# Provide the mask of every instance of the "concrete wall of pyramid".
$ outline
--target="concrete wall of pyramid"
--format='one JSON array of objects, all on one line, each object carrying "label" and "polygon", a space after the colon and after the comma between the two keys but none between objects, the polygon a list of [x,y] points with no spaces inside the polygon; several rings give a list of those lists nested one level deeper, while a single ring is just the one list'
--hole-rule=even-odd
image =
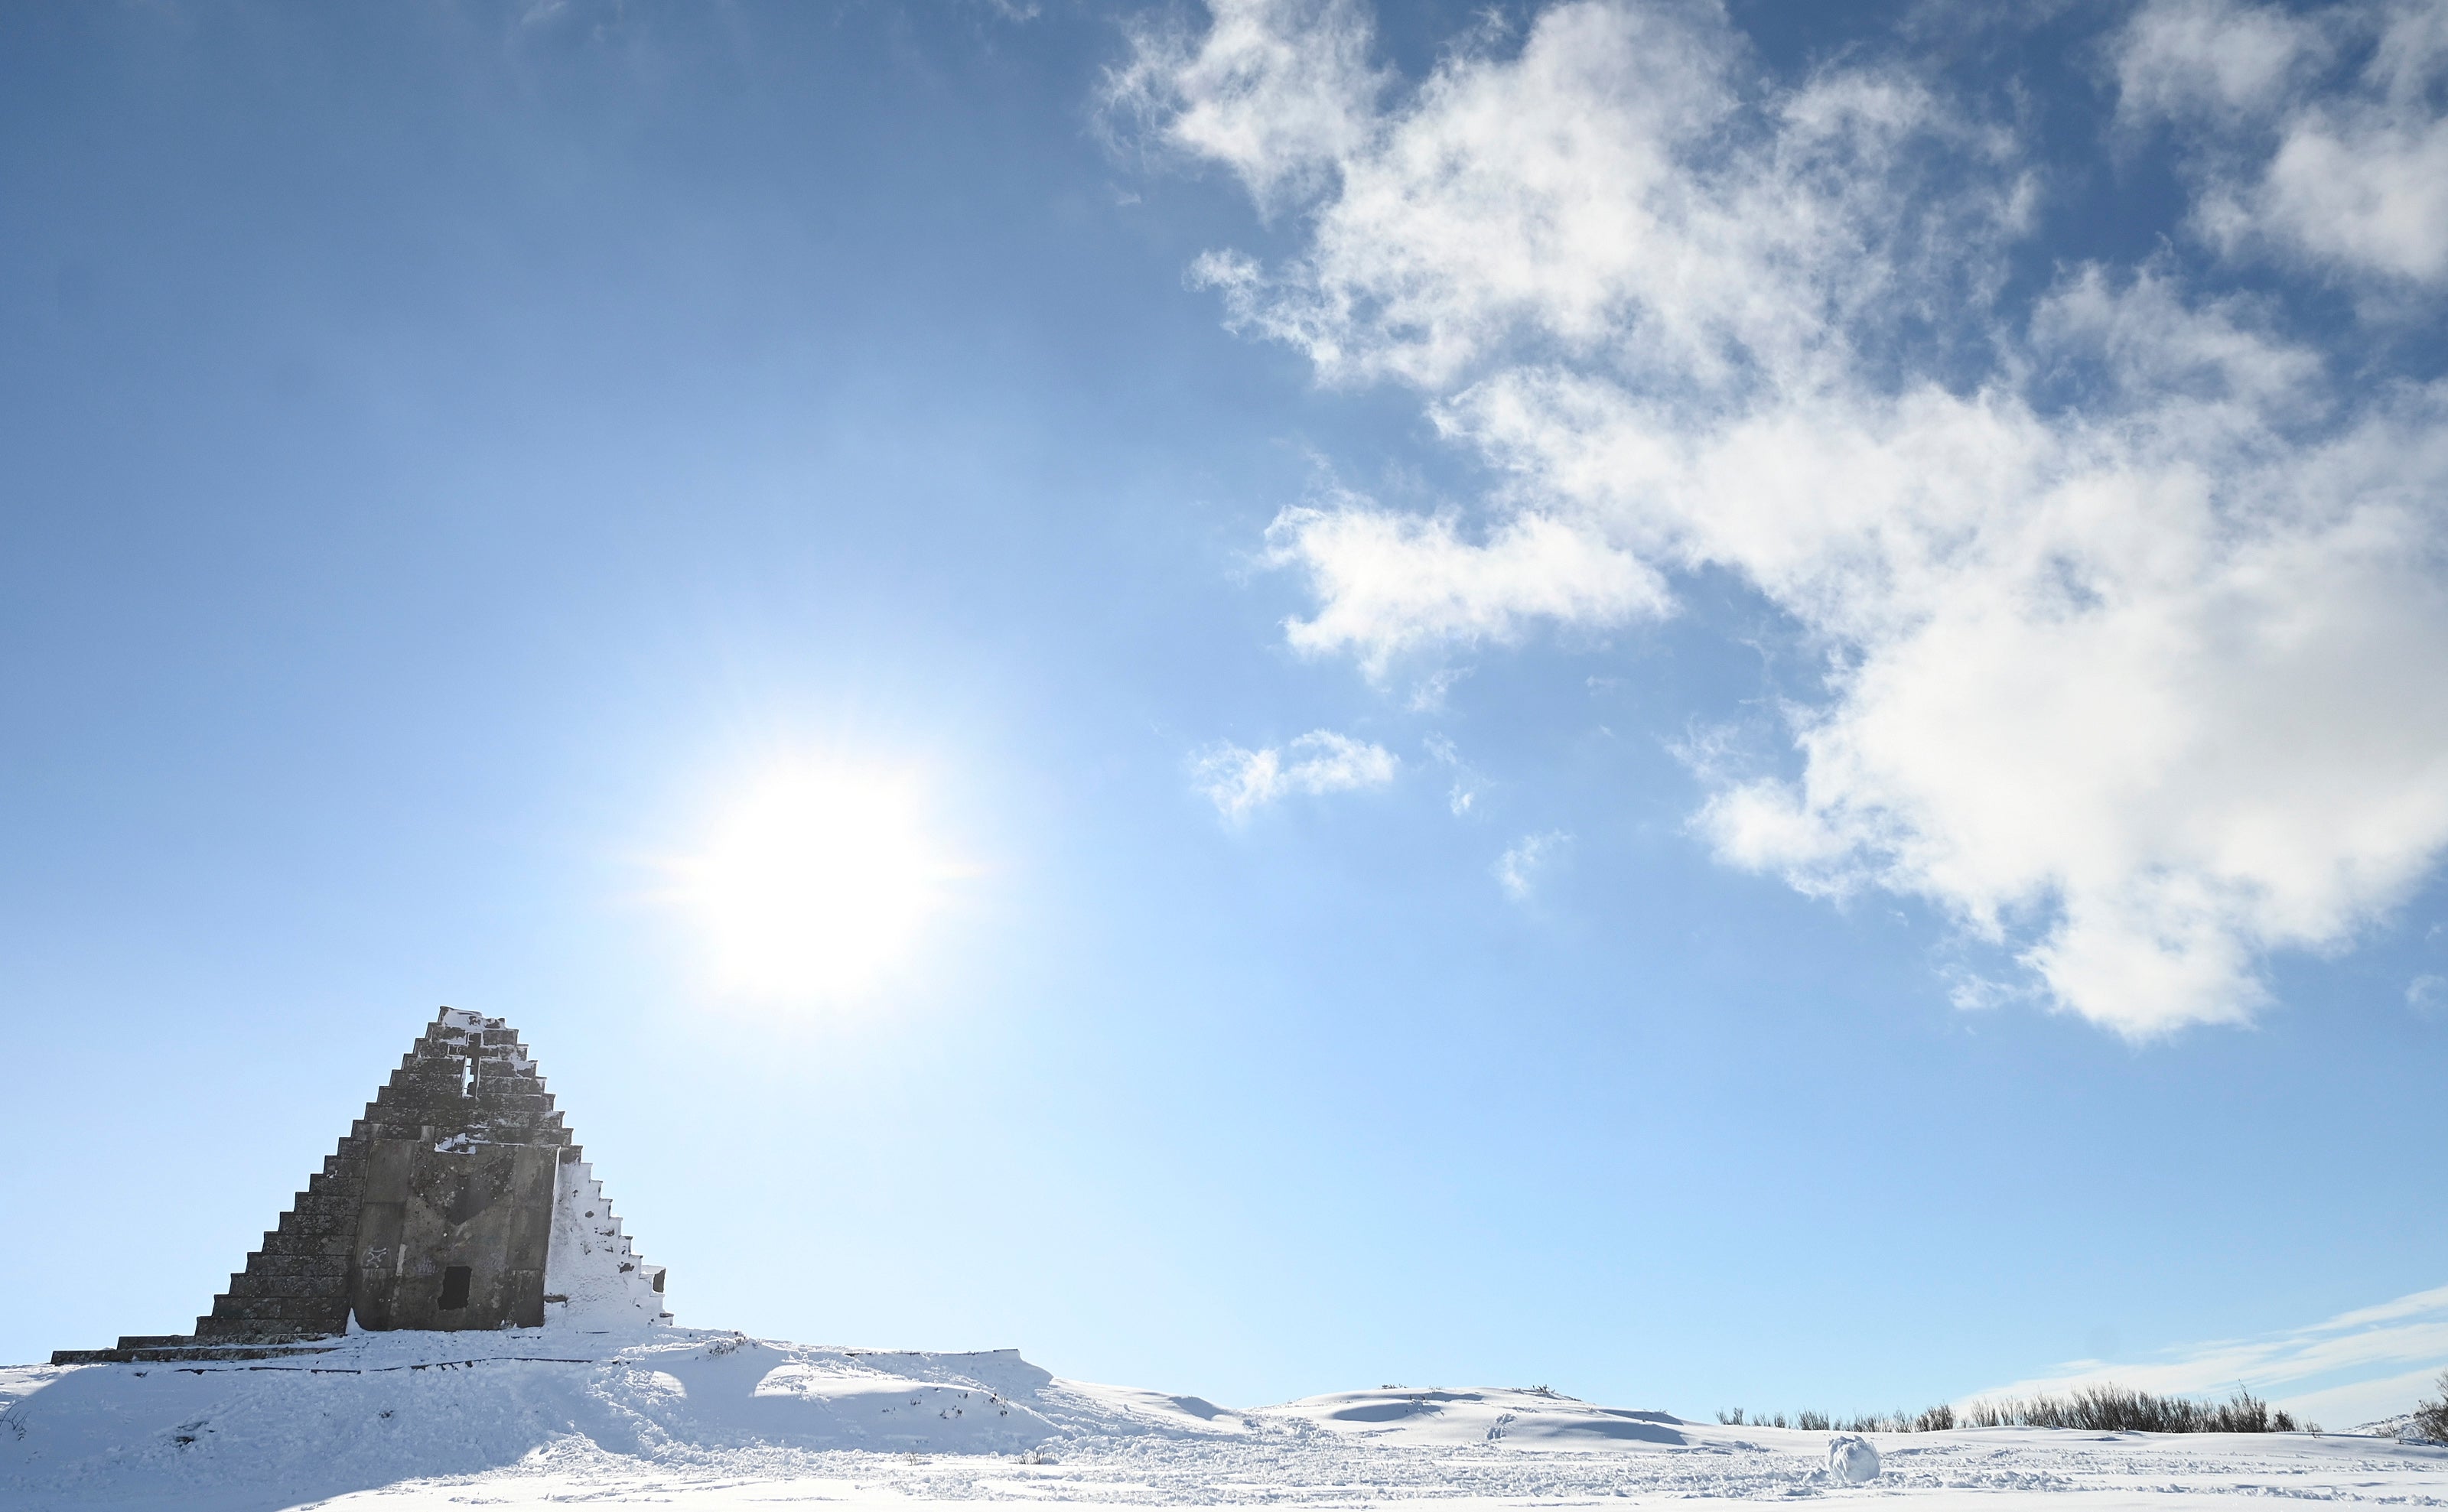
[{"label": "concrete wall of pyramid", "polygon": [[115,1349],[57,1351],[55,1364],[228,1352],[335,1335],[348,1330],[526,1328],[563,1320],[594,1328],[668,1323],[664,1272],[639,1258],[517,1035],[503,1021],[444,1007],[245,1265],[189,1336],[128,1336]]}]

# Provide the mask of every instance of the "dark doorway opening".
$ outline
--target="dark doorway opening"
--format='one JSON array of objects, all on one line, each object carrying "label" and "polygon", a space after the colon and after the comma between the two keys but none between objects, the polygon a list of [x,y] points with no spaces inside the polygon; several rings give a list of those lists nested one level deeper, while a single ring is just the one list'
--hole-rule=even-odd
[{"label": "dark doorway opening", "polygon": [[468,1306],[470,1284],[470,1268],[466,1266],[452,1266],[445,1269],[439,1306],[442,1310],[460,1310]]}]

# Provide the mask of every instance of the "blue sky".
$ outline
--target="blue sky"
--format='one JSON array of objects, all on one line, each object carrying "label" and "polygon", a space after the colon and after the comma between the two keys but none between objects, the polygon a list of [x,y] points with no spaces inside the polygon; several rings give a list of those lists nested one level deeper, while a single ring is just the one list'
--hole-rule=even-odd
[{"label": "blue sky", "polygon": [[[685,1322],[827,1343],[1022,1349],[1055,1371],[1253,1403],[1383,1382],[1530,1385],[1633,1406],[1872,1410],[2119,1365],[2175,1389],[2256,1388],[2368,1416],[2445,1362],[2440,1073],[2448,1062],[2448,715],[2441,296],[2448,283],[2448,27],[2436,8],[1625,6],[877,4],[682,6],[18,7],[0,18],[0,900],[8,1358],[188,1325],[441,1003],[518,1025]],[[741,990],[679,884],[779,774],[854,774],[905,798],[933,861],[914,938],[868,982]]]}]

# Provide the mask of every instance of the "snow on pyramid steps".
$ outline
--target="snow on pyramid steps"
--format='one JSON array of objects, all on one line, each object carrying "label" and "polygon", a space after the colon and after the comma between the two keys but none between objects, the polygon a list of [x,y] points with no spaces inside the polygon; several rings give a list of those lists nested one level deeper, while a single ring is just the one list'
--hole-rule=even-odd
[{"label": "snow on pyramid steps", "polygon": [[588,1161],[565,1158],[560,1164],[545,1277],[546,1322],[669,1323],[672,1315],[663,1308],[664,1268],[647,1265],[638,1258]]}]

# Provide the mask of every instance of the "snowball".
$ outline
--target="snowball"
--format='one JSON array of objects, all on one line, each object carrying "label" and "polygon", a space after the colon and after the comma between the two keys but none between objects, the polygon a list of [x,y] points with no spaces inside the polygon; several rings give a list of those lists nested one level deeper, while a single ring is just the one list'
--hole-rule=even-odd
[{"label": "snowball", "polygon": [[1849,1434],[1840,1434],[1831,1438],[1828,1448],[1828,1470],[1834,1479],[1843,1483],[1863,1483],[1877,1478],[1881,1472],[1880,1457],[1874,1446],[1865,1437]]}]

